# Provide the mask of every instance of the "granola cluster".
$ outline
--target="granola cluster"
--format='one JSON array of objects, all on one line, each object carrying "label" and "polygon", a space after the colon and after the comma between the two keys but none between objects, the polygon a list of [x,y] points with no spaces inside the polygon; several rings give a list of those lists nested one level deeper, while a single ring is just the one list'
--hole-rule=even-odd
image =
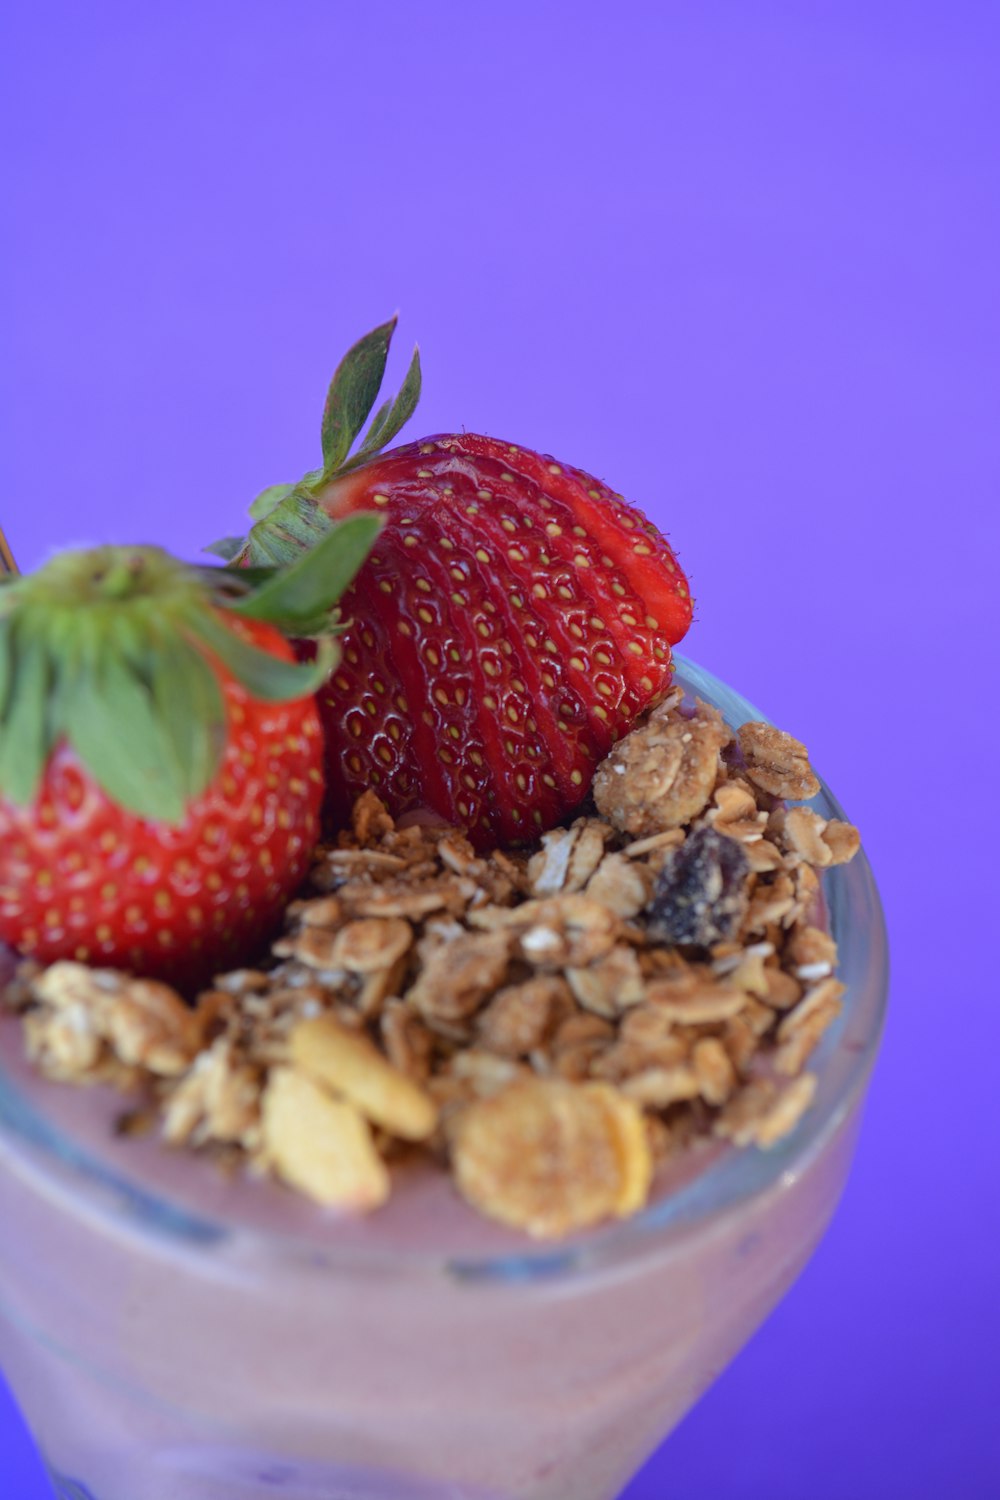
[{"label": "granola cluster", "polygon": [[362,1212],[383,1204],[410,1154],[431,1152],[451,1173],[462,1196],[487,1215],[538,1237],[560,1236],[641,1208],[659,1163],[712,1139],[766,1148],[796,1126],[817,1087],[806,1061],[841,1007],[835,944],[822,923],[819,871],[852,858],[860,843],[855,828],[789,804],[819,790],[802,744],[765,724],[746,724],[735,735],[712,707],[684,702],[678,689],[614,749],[595,775],[592,812],[545,836],[535,853],[477,855],[461,833],[431,823],[397,827],[371,792],[356,803],[352,830],[319,851],[305,896],[288,909],[286,929],[265,964],[226,974],[190,1006],[166,986],[66,962],[19,976],[6,1001],[22,1012],[28,1052],[49,1078],[140,1088],[166,1140],[271,1174],[323,1204]]}]

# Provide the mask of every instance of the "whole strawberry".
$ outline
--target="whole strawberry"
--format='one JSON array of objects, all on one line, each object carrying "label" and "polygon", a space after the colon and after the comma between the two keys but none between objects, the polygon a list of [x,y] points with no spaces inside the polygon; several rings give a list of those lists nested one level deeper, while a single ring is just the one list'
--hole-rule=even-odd
[{"label": "whole strawberry", "polygon": [[285,558],[320,536],[331,521],[358,512],[380,512],[386,522],[374,551],[345,596],[346,631],[341,662],[319,697],[327,741],[330,818],[342,823],[355,796],[373,786],[395,814],[425,808],[466,829],[478,845],[525,840],[558,823],[585,799],[598,762],[671,682],[671,647],[688,630],[692,606],[686,580],[664,538],[642,514],[588,473],[519,446],[475,434],[443,435],[381,453],[414,409],[421,379],[416,355],[398,399],[381,407],[356,454],[348,456],[378,393],[394,322],[361,339],[341,364],[330,387],[323,419],[324,466],[299,484],[266,490],[251,510],[258,520],[245,541],[219,544],[224,554],[245,565]]},{"label": "whole strawberry", "polygon": [[112,547],[62,554],[35,573],[0,586],[0,943],[45,962],[67,957],[194,985],[258,952],[306,872],[318,834],[323,785],[322,736],[313,692],[336,663],[336,647],[324,638],[311,665],[297,662],[282,629],[301,637],[329,630],[328,604],[362,559],[376,529],[367,518],[331,534],[292,571],[235,577],[229,570],[187,567],[154,547]]}]

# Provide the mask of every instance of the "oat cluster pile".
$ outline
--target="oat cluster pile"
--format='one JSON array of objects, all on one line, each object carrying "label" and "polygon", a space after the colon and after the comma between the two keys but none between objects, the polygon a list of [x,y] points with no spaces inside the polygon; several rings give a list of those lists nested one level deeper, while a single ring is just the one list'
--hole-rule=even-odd
[{"label": "oat cluster pile", "polygon": [[21,1013],[30,1057],[49,1078],[143,1090],[133,1119],[155,1120],[167,1140],[276,1177],[322,1203],[357,1211],[378,1208],[411,1155],[433,1153],[474,1208],[537,1237],[561,1236],[643,1206],[659,1162],[711,1139],[766,1148],[795,1127],[817,1086],[806,1060],[841,1007],[835,944],[822,924],[818,872],[852,858],[860,843],[855,828],[792,805],[819,790],[802,744],[765,724],[746,724],[735,736],[714,709],[674,691],[601,765],[594,780],[592,812],[545,836],[536,852],[478,857],[461,834],[435,825],[397,826],[370,792],[356,803],[352,831],[318,852],[306,895],[288,909],[286,929],[263,965],[223,975],[190,1006],[166,985],[68,963],[22,972],[5,997]]}]

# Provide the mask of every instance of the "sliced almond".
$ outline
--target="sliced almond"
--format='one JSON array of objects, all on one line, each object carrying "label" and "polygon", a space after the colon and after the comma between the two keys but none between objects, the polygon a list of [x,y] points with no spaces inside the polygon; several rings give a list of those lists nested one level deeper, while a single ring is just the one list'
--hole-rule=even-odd
[{"label": "sliced almond", "polygon": [[438,1112],[434,1102],[420,1085],[390,1064],[365,1034],[348,1029],[330,1015],[302,1021],[293,1029],[290,1040],[290,1054],[293,1064],[314,1079],[344,1096],[371,1122],[404,1139],[417,1141],[427,1139],[438,1125]]},{"label": "sliced almond", "polygon": [[263,1098],[263,1140],[266,1159],[287,1183],[323,1205],[364,1212],[380,1207],[389,1197],[390,1175],[374,1144],[369,1125],[354,1105],[334,1098],[311,1079],[291,1067],[273,1071]]}]

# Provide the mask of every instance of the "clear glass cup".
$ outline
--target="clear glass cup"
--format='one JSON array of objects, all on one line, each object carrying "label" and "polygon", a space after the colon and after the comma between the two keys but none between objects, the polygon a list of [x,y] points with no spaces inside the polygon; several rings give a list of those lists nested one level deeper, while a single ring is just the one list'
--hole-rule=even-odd
[{"label": "clear glass cup", "polygon": [[[813,1059],[821,1080],[815,1102],[792,1135],[767,1152],[722,1147],[692,1158],[650,1207],[633,1219],[562,1244],[536,1245],[453,1209],[447,1182],[425,1180],[368,1222],[339,1222],[267,1183],[227,1182],[211,1167],[147,1141],[115,1139],[108,1128],[115,1106],[102,1092],[47,1085],[23,1064],[16,1020],[0,1022],[0,1361],[64,1500],[490,1500],[612,1500],[785,1294],[826,1229],[845,1182],[883,1019],[887,979],[885,935],[876,887],[864,856],[825,875],[824,893],[847,987],[844,1013]],[[677,674],[686,688],[718,706],[732,725],[761,715],[711,675],[682,660]],[[826,817],[842,814],[825,787],[813,805]]]}]

